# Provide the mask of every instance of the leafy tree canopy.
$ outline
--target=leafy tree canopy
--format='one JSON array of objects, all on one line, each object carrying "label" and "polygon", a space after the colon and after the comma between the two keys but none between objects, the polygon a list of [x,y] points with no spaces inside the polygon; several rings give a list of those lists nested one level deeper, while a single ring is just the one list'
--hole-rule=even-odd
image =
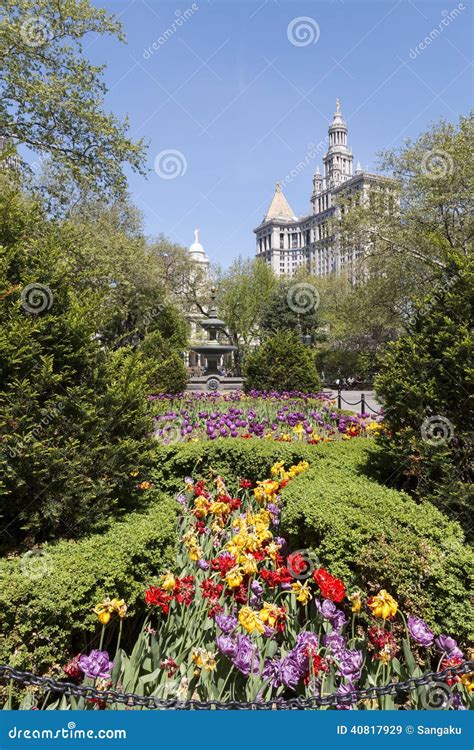
[{"label": "leafy tree canopy", "polygon": [[142,172],[144,149],[142,141],[135,143],[129,137],[127,119],[122,120],[104,110],[104,100],[107,90],[102,75],[105,66],[91,64],[84,55],[84,41],[88,34],[111,35],[124,39],[119,22],[104,10],[93,7],[88,0],[4,0],[4,13],[0,27],[0,55],[2,71],[0,77],[0,132],[8,144],[27,147],[37,154],[46,158],[52,157],[56,169],[63,167],[75,182],[103,194],[123,193],[127,184],[123,170],[125,165]]}]

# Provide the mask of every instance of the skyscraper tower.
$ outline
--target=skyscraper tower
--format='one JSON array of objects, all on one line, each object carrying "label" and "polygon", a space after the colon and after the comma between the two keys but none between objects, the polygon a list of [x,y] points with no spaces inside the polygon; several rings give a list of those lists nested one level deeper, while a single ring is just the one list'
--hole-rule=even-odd
[{"label": "skyscraper tower", "polygon": [[[365,203],[373,191],[379,193],[389,206],[391,199],[387,196],[394,190],[394,180],[361,170],[359,163],[354,174],[352,150],[348,147],[348,127],[342,116],[339,99],[336,99],[336,109],[328,129],[327,150],[323,157],[324,176],[317,166],[312,181],[311,208],[310,215],[296,216],[285,197],[281,184],[278,182],[271,204],[260,225],[254,230],[256,235],[256,256],[269,264],[278,276],[291,276],[302,266],[309,272],[319,276],[346,271],[352,279],[364,278],[365,272],[360,270],[360,265],[365,256],[366,248],[363,243],[354,247],[342,247],[335,228],[341,213],[341,204],[345,199],[352,203]],[[324,152],[324,142],[320,141],[314,153],[318,154]]]}]

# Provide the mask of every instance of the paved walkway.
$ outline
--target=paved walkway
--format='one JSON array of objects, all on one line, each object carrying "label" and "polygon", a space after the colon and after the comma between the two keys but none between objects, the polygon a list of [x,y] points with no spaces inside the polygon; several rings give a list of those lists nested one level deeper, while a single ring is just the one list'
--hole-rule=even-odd
[{"label": "paved walkway", "polygon": [[[356,413],[360,413],[360,404],[362,392],[364,393],[366,405],[366,412],[372,413],[380,410],[381,406],[377,400],[374,391],[346,390],[341,390],[342,402],[342,408]],[[333,399],[337,400],[337,390],[331,389],[324,389],[324,392],[330,394]]]}]

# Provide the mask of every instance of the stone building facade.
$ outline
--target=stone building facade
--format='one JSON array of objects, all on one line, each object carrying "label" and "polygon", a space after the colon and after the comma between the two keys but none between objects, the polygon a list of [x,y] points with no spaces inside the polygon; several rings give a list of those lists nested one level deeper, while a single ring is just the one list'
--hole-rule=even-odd
[{"label": "stone building facade", "polygon": [[339,100],[336,100],[336,110],[328,130],[328,147],[323,159],[323,175],[318,166],[313,177],[313,188],[310,200],[311,210],[308,215],[298,216],[292,210],[283,192],[281,184],[277,183],[274,196],[261,224],[254,230],[256,237],[256,256],[270,265],[277,276],[293,276],[301,266],[310,273],[323,277],[333,273],[347,272],[351,278],[356,279],[363,273],[360,262],[367,250],[367,246],[343,247],[334,229],[335,221],[341,215],[341,199],[366,202],[376,193],[382,193],[388,209],[394,200],[393,191],[394,182],[388,178],[363,171],[358,163],[354,171],[352,150],[348,145],[348,128],[342,117]]}]

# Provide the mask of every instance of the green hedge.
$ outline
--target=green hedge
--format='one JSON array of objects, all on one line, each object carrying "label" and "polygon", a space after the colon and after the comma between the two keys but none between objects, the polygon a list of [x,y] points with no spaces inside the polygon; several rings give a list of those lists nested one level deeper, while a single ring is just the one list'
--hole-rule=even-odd
[{"label": "green hedge", "polygon": [[[426,618],[438,631],[447,632],[467,643],[472,639],[472,620],[469,616],[469,594],[473,571],[473,554],[465,544],[464,535],[458,523],[451,521],[430,503],[417,504],[408,494],[384,487],[363,474],[348,470],[348,465],[339,465],[337,460],[326,460],[323,469],[317,464],[288,485],[284,492],[284,509],[282,515],[282,534],[288,538],[293,549],[315,549],[321,563],[333,573],[371,593],[383,587],[397,597],[404,612]],[[341,458],[334,453],[331,459]]]},{"label": "green hedge", "polygon": [[354,471],[366,462],[368,444],[375,450],[372,440],[358,439],[336,443],[327,443],[314,446],[303,442],[279,443],[256,438],[246,439],[217,438],[216,440],[184,444],[178,443],[160,447],[156,466],[153,477],[158,486],[165,491],[175,491],[182,488],[184,476],[199,478],[210,476],[210,472],[219,473],[229,482],[236,482],[241,478],[247,478],[255,481],[267,478],[271,467],[277,460],[284,460],[287,466],[306,459],[310,462],[335,462],[341,465],[347,465],[348,470]]},{"label": "green hedge", "polygon": [[[90,609],[106,596],[124,598],[132,613],[142,607],[144,587],[149,579],[169,566],[175,558],[175,529],[176,505],[173,500],[163,497],[144,514],[133,513],[122,521],[113,523],[107,533],[93,535],[77,542],[65,541],[43,546],[40,558],[28,562],[28,558],[0,560],[0,648],[0,663],[12,663],[16,666],[36,670],[40,670],[56,661],[62,663],[70,654],[90,647],[93,634],[97,631],[97,619]],[[126,620],[128,628],[132,625],[132,620]]]}]

